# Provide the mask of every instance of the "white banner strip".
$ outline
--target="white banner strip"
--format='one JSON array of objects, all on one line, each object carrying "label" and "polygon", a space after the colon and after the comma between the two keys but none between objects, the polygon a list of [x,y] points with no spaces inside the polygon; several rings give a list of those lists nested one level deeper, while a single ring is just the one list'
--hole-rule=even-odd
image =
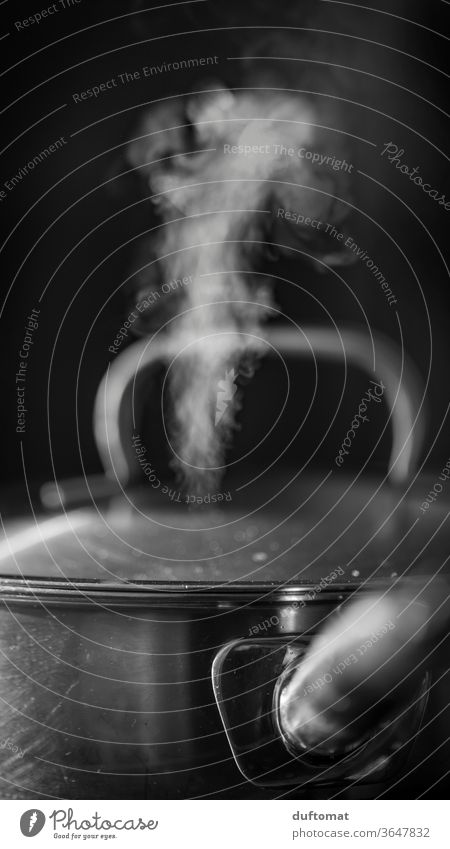
[{"label": "white banner strip", "polygon": [[34,848],[72,844],[123,847],[143,846],[170,849],[193,846],[197,849],[243,849],[247,847],[335,847],[435,847],[441,849],[449,845],[445,811],[446,803],[442,801],[288,801],[284,800],[248,801],[164,801],[76,800],[70,801],[15,800],[0,802],[2,847],[22,847],[31,839]]}]

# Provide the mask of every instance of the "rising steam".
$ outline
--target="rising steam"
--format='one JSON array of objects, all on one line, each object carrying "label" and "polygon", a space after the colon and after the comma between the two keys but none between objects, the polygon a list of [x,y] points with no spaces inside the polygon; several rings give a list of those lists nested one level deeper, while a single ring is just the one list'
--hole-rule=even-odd
[{"label": "rising steam", "polygon": [[335,200],[345,192],[346,175],[298,156],[299,148],[322,152],[324,163],[327,153],[340,153],[334,137],[331,152],[316,125],[320,123],[312,100],[282,91],[230,91],[217,82],[202,93],[157,105],[148,112],[138,138],[130,146],[128,159],[146,175],[151,193],[164,221],[151,245],[156,259],[140,286],[138,297],[144,297],[151,284],[192,276],[192,282],[171,298],[171,314],[165,330],[177,354],[170,364],[171,436],[175,468],[190,492],[218,486],[239,405],[239,393],[224,385],[231,374],[236,377],[243,356],[257,358],[264,350],[262,324],[271,311],[271,292],[254,271],[258,257],[276,238],[278,251],[289,250],[289,245],[303,241],[314,255],[310,228],[284,222],[285,232],[280,240],[278,207],[334,223],[342,218],[347,210]]}]

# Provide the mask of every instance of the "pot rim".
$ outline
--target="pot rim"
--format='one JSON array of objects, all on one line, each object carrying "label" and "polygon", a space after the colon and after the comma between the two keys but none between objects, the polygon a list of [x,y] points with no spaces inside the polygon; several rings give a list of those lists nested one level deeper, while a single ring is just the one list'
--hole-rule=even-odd
[{"label": "pot rim", "polygon": [[0,605],[12,603],[25,603],[29,604],[50,603],[82,606],[103,603],[114,606],[176,606],[181,602],[183,607],[189,606],[204,607],[214,603],[227,607],[240,606],[244,603],[265,607],[274,603],[287,604],[297,601],[304,601],[304,605],[325,603],[337,604],[357,592],[383,591],[393,586],[395,582],[380,579],[365,583],[336,584],[322,589],[311,599],[311,588],[318,585],[313,581],[293,584],[289,583],[263,582],[254,583],[236,582],[225,585],[218,583],[203,584],[192,581],[164,583],[157,581],[106,582],[83,579],[68,582],[45,577],[32,579],[0,577]]}]

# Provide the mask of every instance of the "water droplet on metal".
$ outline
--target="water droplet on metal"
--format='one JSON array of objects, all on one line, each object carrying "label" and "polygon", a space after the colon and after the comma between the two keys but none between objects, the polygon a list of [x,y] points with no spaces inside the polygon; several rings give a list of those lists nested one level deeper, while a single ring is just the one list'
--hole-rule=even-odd
[{"label": "water droplet on metal", "polygon": [[268,556],[266,552],[257,552],[252,555],[252,560],[255,562],[263,562],[267,560]]}]

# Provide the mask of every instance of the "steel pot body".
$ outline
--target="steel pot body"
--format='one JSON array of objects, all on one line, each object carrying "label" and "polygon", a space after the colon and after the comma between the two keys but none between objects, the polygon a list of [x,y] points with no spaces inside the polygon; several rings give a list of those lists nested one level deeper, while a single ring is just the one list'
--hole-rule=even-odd
[{"label": "steel pot body", "polygon": [[[229,593],[167,593],[149,589],[126,593],[85,586],[81,590],[33,585],[26,588],[14,582],[3,588],[0,616],[1,650],[0,696],[3,706],[0,752],[3,798],[57,797],[70,798],[116,798],[271,797],[282,795],[326,797],[347,788],[351,798],[385,791],[380,778],[362,786],[348,775],[333,780],[324,764],[318,781],[284,750],[283,761],[291,767],[289,782],[266,780],[276,765],[266,758],[264,733],[254,746],[254,777],[244,777],[236,763],[219,714],[211,677],[213,663],[224,644],[268,645],[263,677],[266,690],[272,690],[298,635],[306,636],[315,630],[353,587],[342,592],[326,591],[319,601],[308,600],[312,591],[291,589],[288,595],[277,592],[261,600],[261,593],[235,588]],[[416,793],[432,784],[433,772],[443,775],[443,716],[416,739],[415,760],[408,760],[401,791]],[[436,716],[445,694],[441,684],[431,690],[430,716]],[[244,699],[251,701],[255,687],[250,661],[248,695],[243,688]],[[258,721],[258,707],[248,705]],[[425,767],[421,763],[424,756],[433,758]],[[264,709],[264,693],[259,712]]]}]

